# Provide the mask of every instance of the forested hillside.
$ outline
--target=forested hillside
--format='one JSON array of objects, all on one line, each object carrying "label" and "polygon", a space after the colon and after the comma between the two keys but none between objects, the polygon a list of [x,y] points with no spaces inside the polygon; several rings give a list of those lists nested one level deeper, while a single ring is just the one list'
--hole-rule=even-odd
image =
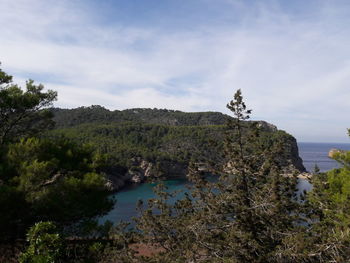
[{"label": "forested hillside", "polygon": [[119,110],[111,111],[99,105],[94,105],[89,107],[81,107],[73,109],[61,109],[57,108],[51,109],[55,116],[54,118],[57,128],[70,127],[85,123],[94,123],[129,122],[127,121],[135,122],[139,122],[153,124],[159,124],[181,126],[206,125],[220,125],[224,124],[228,117],[228,116],[218,112],[195,112],[187,113],[179,111],[163,109],[159,109],[137,108],[120,111]]},{"label": "forested hillside", "polygon": [[[126,182],[136,175],[140,178],[135,181],[141,181],[148,177],[184,177],[187,173],[187,169],[190,163],[206,163],[210,161],[213,165],[222,166],[227,161],[223,155],[223,143],[226,130],[224,123],[230,120],[229,116],[216,112],[205,112],[187,113],[178,111],[159,109],[132,109],[120,111],[110,111],[100,106],[92,106],[67,110],[56,108],[52,110],[56,124],[56,129],[50,133],[50,136],[59,136],[63,135],[78,142],[91,144],[100,154],[108,154],[110,167],[105,172],[113,177],[123,177],[129,170],[129,177],[124,178]],[[283,166],[287,167],[291,165],[301,171],[305,170],[298,155],[298,151],[295,139],[290,135],[265,122],[255,122],[261,134],[261,143],[266,149],[273,144],[282,141],[284,153],[280,160]],[[209,167],[203,167],[204,171]]]}]

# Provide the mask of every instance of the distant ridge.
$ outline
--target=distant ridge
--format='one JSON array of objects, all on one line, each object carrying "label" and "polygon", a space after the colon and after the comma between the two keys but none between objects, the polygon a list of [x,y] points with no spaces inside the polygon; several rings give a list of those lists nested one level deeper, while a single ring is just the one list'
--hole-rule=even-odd
[{"label": "distant ridge", "polygon": [[120,111],[119,110],[111,111],[99,105],[93,105],[88,107],[80,107],[72,109],[67,109],[53,108],[52,111],[54,114],[54,119],[58,128],[69,127],[85,123],[96,123],[135,122],[139,122],[151,124],[162,124],[176,126],[187,126],[210,125],[224,125],[229,116],[219,112],[184,112],[176,110],[161,109],[139,108],[128,109]]},{"label": "distant ridge", "polygon": [[[232,118],[230,116],[219,112],[207,111],[209,112],[183,112],[178,110],[142,108],[135,108],[123,110],[117,110],[111,111],[99,105],[94,105],[87,107],[81,107],[70,109],[52,108],[51,110],[54,115],[54,120],[56,123],[56,128],[68,128],[87,123],[104,124],[114,123],[133,122],[148,124],[157,124],[175,126],[200,126],[221,125],[225,125],[227,121]],[[265,131],[277,131],[277,127],[274,125],[264,121],[257,121]]]}]

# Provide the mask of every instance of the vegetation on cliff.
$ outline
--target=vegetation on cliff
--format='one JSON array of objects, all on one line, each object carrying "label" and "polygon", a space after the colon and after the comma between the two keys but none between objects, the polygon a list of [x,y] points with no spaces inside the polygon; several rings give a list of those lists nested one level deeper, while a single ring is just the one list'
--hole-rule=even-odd
[{"label": "vegetation on cliff", "polygon": [[[223,142],[227,129],[226,122],[233,119],[229,116],[219,113],[212,112],[194,113],[186,113],[178,111],[151,109],[136,109],[120,111],[110,111],[98,106],[93,106],[68,110],[52,109],[57,128],[49,134],[58,137],[62,135],[80,143],[87,143],[93,146],[95,150],[102,154],[109,154],[110,167],[115,167],[108,172],[119,178],[130,169],[135,169],[135,157],[142,159],[153,164],[153,176],[174,177],[187,175],[189,163],[215,163],[219,166],[225,165],[228,160],[224,152]],[[285,168],[291,166],[301,171],[305,170],[298,155],[298,151],[295,139],[290,135],[265,122],[246,122],[242,123],[243,135],[243,140],[247,139],[245,135],[249,132],[252,123],[256,123],[260,128],[261,135],[259,139],[261,144],[268,148],[278,141],[283,141],[283,153],[280,157],[280,161]]]}]

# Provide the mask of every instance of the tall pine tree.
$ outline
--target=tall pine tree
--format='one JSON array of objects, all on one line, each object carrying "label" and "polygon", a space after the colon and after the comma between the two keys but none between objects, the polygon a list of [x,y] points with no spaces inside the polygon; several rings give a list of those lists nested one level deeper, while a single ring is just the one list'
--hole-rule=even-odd
[{"label": "tall pine tree", "polygon": [[227,106],[233,112],[233,118],[227,125],[224,159],[226,164],[222,167],[212,165],[212,173],[220,176],[216,182],[211,182],[196,169],[195,165],[190,169],[189,176],[194,183],[190,190],[181,198],[174,202],[176,194],[170,193],[161,185],[155,190],[160,198],[148,200],[148,208],[144,210],[142,216],[136,220],[138,231],[136,244],[144,244],[156,252],[152,257],[143,258],[133,255],[132,249],[126,249],[126,253],[119,253],[117,257],[123,257],[124,262],[130,261],[151,262],[295,262],[302,260],[302,256],[296,254],[293,249],[294,244],[293,235],[302,232],[304,227],[300,222],[300,206],[295,195],[297,179],[295,174],[290,170],[288,175],[282,168],[283,152],[283,142],[262,139],[258,122],[248,121],[251,111],[247,109],[239,89],[232,100]]}]

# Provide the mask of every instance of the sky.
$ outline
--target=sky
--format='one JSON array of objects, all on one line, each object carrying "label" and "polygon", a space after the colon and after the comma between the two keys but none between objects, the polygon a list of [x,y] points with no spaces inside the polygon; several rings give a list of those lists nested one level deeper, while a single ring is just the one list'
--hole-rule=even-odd
[{"label": "sky", "polygon": [[350,126],[350,0],[292,0],[91,0],[0,0],[0,55],[1,69],[14,76],[14,82],[24,85],[26,80],[31,79],[58,93],[57,107],[72,108],[80,106],[101,105],[111,110],[133,108],[163,108],[187,111],[218,111],[229,114],[226,106],[237,89],[241,89],[247,106],[253,110],[252,119],[267,121],[295,136],[300,142],[350,142],[346,131]]}]

